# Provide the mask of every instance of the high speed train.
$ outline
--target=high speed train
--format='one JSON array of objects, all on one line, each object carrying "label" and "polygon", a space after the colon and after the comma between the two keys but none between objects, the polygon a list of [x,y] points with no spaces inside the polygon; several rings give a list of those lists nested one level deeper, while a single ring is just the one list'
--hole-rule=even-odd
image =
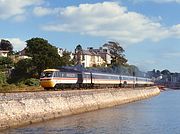
[{"label": "high speed train", "polygon": [[47,69],[43,71],[40,78],[40,83],[43,88],[47,90],[51,89],[55,89],[76,88],[93,88],[112,87],[126,87],[145,86],[150,86],[154,84],[151,79],[147,78],[131,76],[121,75],[113,74],[101,73],[97,73],[80,71],[69,69]]}]

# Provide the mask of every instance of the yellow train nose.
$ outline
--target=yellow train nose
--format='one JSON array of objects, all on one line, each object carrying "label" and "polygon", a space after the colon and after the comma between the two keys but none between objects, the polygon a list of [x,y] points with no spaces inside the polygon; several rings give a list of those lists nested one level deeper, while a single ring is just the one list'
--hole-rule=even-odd
[{"label": "yellow train nose", "polygon": [[50,80],[41,80],[40,83],[42,87],[47,88],[45,87],[49,87],[53,88],[54,87],[56,83],[54,81]]}]

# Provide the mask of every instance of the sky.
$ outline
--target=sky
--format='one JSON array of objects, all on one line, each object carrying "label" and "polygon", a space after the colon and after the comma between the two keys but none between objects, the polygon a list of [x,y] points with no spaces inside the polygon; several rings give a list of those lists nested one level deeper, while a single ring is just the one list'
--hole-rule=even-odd
[{"label": "sky", "polygon": [[138,66],[143,71],[147,71],[155,69],[162,70],[167,69],[173,72],[180,72],[180,0],[105,0],[107,1],[101,0],[0,0],[0,39],[8,39],[13,45],[15,51],[22,50],[26,45],[25,41],[35,37],[40,37],[45,39],[55,46],[58,47],[73,51],[75,47],[80,43],[84,50],[88,47],[98,48],[109,41],[118,41],[125,50],[125,55],[128,60],[128,63]]}]

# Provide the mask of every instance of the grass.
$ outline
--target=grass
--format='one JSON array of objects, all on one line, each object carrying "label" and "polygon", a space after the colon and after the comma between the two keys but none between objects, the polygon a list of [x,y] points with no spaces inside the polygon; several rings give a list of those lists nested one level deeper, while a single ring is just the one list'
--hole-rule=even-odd
[{"label": "grass", "polygon": [[32,92],[39,91],[43,90],[43,88],[39,86],[29,86],[22,84],[17,85],[11,84],[4,84],[6,85],[1,85],[0,88],[0,93],[4,93],[19,92]]}]

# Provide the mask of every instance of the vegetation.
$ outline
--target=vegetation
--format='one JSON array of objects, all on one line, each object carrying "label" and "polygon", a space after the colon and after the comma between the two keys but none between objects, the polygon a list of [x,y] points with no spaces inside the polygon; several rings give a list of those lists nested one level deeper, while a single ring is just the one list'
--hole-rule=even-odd
[{"label": "vegetation", "polygon": [[53,68],[62,65],[60,60],[60,56],[58,55],[57,48],[53,46],[46,40],[42,38],[32,38],[32,39],[25,41],[27,42],[26,53],[28,56],[32,58],[32,62],[31,63],[34,68],[37,72],[38,76],[40,76],[41,72],[45,69],[49,68]]},{"label": "vegetation", "polygon": [[[55,68],[59,66],[66,66],[77,65],[78,68],[81,68],[81,60],[85,57],[81,56],[82,54],[82,46],[78,44],[75,50],[75,57],[72,61],[71,58],[71,53],[65,50],[62,55],[62,56],[59,55],[56,47],[52,45],[46,40],[42,38],[33,38],[26,41],[25,53],[30,58],[13,61],[11,56],[18,57],[12,53],[13,55],[6,57],[0,57],[0,92],[23,91],[23,90],[27,91],[31,91],[35,89],[41,90],[43,89],[39,87],[39,78],[41,73],[44,69],[51,68]],[[131,75],[142,76],[143,74],[136,66],[127,64],[127,60],[128,61],[125,57],[124,52],[125,51],[121,45],[117,42],[113,42],[111,41],[107,43],[103,45],[103,46],[108,48],[112,57],[112,64],[109,66],[107,68],[105,62],[103,65],[94,67],[95,68],[90,68],[91,70],[96,71],[112,73],[118,73],[126,75]],[[9,41],[5,40],[1,40],[0,45],[0,50],[6,50],[12,52],[13,52],[13,48],[11,43]],[[11,72],[10,76],[9,72]],[[32,87],[37,87],[35,88]]]},{"label": "vegetation", "polygon": [[128,60],[126,59],[124,54],[123,54],[125,50],[122,48],[118,42],[114,42],[110,41],[109,42],[103,45],[103,47],[107,47],[110,51],[111,56],[112,54],[112,65],[118,66],[121,65],[125,65],[126,64]]},{"label": "vegetation", "polygon": [[24,59],[22,60],[21,60],[15,64],[15,69],[12,70],[10,79],[7,81],[10,83],[16,83],[16,84],[26,80],[27,79],[32,77],[33,72],[32,59]]},{"label": "vegetation", "polygon": [[70,57],[71,53],[72,52],[64,51],[63,50],[63,55],[64,56],[60,57],[60,63],[61,61],[60,65],[63,66],[69,66],[74,65],[74,61],[72,60],[71,59],[71,55]]},{"label": "vegetation", "polygon": [[104,44],[103,47],[107,47],[110,51],[111,57],[112,59],[111,64],[108,68],[102,69],[106,71],[105,72],[117,73],[125,75],[139,76],[143,77],[144,76],[144,72],[141,72],[136,66],[127,64],[128,60],[125,57],[124,53],[125,51],[121,45],[117,42],[109,41],[109,42]]},{"label": "vegetation", "polygon": [[61,66],[72,65],[73,63],[70,59],[70,55],[71,53],[67,51],[64,51],[62,57],[60,57],[57,51],[57,48],[53,46],[46,40],[42,38],[32,38],[32,39],[25,41],[27,42],[25,50],[27,56],[29,56],[29,58],[20,60],[16,63],[15,62],[14,68],[11,72],[11,76],[8,80],[8,83],[19,85],[19,83],[22,84],[30,86],[39,86],[39,78],[41,73],[44,69],[51,68],[56,68],[57,66]]},{"label": "vegetation", "polygon": [[4,85],[1,85],[0,87],[0,91],[1,93],[12,92],[17,92],[32,91],[41,91],[44,89],[42,87],[38,86],[39,87],[35,86],[29,86],[22,84],[17,85],[13,84],[8,84]]},{"label": "vegetation", "polygon": [[76,46],[75,53],[75,62],[76,60],[75,64],[78,65],[82,64],[81,63],[82,57],[81,58],[82,53],[82,49],[83,50],[81,45],[80,44]]},{"label": "vegetation", "polygon": [[135,65],[130,65],[126,64],[126,65],[113,66],[103,67],[104,66],[98,67],[89,67],[88,69],[93,72],[99,72],[110,73],[117,74],[128,75],[135,76],[144,77],[145,75],[145,73],[139,70],[138,67],[134,66]]},{"label": "vegetation", "polygon": [[5,73],[4,73],[0,71],[0,86],[4,85],[5,84],[6,84],[7,77],[6,77]]},{"label": "vegetation", "polygon": [[39,82],[40,84],[39,79],[31,78],[30,79],[26,79],[24,83],[25,85],[32,86],[39,86]]},{"label": "vegetation", "polygon": [[13,51],[13,47],[11,43],[7,40],[2,39],[0,43],[0,50],[3,50],[11,52]]},{"label": "vegetation", "polygon": [[0,70],[3,71],[7,70],[7,69],[12,67],[13,66],[13,62],[11,58],[7,57],[0,57]]}]

